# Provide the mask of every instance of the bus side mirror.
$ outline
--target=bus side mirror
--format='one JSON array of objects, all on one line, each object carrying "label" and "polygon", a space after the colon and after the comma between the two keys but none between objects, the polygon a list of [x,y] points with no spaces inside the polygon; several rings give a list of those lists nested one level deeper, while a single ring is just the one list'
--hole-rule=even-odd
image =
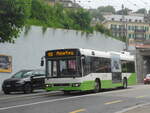
[{"label": "bus side mirror", "polygon": [[44,66],[44,61],[42,57],[41,60],[41,66]]}]

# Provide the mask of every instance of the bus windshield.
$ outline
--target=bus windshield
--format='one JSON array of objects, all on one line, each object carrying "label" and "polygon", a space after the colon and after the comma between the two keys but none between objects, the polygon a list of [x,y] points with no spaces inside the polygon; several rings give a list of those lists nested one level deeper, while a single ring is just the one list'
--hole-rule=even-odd
[{"label": "bus windshield", "polygon": [[77,77],[81,76],[81,75],[80,71],[81,72],[79,67],[81,67],[77,64],[81,64],[74,58],[75,59],[66,58],[68,59],[62,59],[52,60],[52,59],[47,61],[47,77],[57,77],[55,78],[61,77],[59,78],[64,77]]}]

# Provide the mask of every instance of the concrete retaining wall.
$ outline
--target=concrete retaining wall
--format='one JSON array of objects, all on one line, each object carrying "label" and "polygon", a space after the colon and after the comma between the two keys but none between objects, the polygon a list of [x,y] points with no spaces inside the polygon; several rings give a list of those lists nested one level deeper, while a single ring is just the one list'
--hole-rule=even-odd
[{"label": "concrete retaining wall", "polygon": [[10,73],[0,73],[0,88],[1,90],[1,85],[4,79],[8,78],[9,77],[14,73],[22,69],[30,69],[41,68],[40,65],[40,60],[42,56],[44,56],[46,50],[52,49],[63,48],[86,48],[98,50],[107,51],[121,51],[123,50],[125,46],[124,43],[121,42],[105,36],[99,33],[95,33],[91,35],[87,36],[86,34],[83,34],[80,32],[75,31],[71,30],[51,29],[50,28],[46,30],[46,31],[44,34],[41,27],[38,27],[32,26],[27,35],[24,34],[24,31],[21,33],[19,38],[17,39],[15,44],[7,44],[9,43],[0,44],[0,54],[4,54],[12,56],[12,72]]}]

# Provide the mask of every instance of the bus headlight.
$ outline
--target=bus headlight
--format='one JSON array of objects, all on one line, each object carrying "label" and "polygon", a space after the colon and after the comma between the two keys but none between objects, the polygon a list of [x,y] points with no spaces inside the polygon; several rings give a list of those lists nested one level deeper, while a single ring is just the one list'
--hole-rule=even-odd
[{"label": "bus headlight", "polygon": [[44,86],[48,87],[52,87],[52,84],[47,84]]},{"label": "bus headlight", "polygon": [[73,82],[72,87],[78,87],[82,84],[80,83],[74,83]]}]

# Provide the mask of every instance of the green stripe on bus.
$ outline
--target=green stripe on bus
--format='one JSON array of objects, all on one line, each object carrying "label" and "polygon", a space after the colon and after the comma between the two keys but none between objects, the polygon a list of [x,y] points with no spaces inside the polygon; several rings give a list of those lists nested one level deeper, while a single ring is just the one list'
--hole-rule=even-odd
[{"label": "green stripe on bus", "polygon": [[[81,90],[79,91],[93,90],[94,88],[95,81],[83,81],[85,82],[81,83],[80,87],[65,86],[61,86],[49,87],[46,88],[47,91],[51,91],[66,90]],[[122,82],[120,83],[112,83],[112,80],[101,80],[101,88],[113,88],[123,86]],[[130,77],[128,79],[128,85],[132,85],[136,84],[136,73],[132,73]]]}]

